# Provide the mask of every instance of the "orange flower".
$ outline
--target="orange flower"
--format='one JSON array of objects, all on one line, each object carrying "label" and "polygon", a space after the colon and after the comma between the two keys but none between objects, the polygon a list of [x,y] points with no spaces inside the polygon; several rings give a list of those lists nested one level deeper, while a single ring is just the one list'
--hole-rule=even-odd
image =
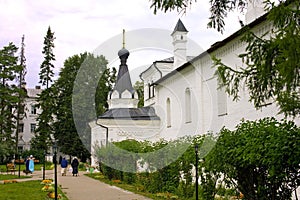
[{"label": "orange flower", "polygon": [[52,180],[48,179],[46,179],[42,181],[41,184],[51,184],[52,182]]}]

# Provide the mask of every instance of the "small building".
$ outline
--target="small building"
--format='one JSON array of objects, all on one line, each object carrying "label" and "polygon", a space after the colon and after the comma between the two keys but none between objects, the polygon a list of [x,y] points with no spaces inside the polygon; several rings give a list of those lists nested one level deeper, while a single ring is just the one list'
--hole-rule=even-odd
[{"label": "small building", "polygon": [[[121,62],[114,88],[109,92],[107,100],[108,104],[108,110],[96,119],[97,120],[90,123],[92,131],[91,142],[92,140],[92,156],[93,154],[93,146],[97,145],[98,147],[105,146],[109,142],[127,140],[125,139],[146,140],[155,140],[158,136],[160,125],[160,118],[157,116],[154,108],[149,106],[147,107],[138,108],[138,94],[133,87],[126,62],[130,54],[128,50],[123,47],[118,53]],[[92,165],[95,165],[95,158],[92,158]]]},{"label": "small building", "polygon": [[41,111],[37,106],[37,99],[38,95],[42,92],[42,90],[40,86],[36,86],[35,88],[25,88],[27,92],[27,97],[25,98],[24,105],[24,109],[25,113],[24,118],[20,121],[18,129],[19,129],[18,152],[21,152],[25,150],[30,150],[31,145],[30,142],[33,136],[34,136],[35,130],[37,126],[37,120],[38,114],[42,112]]}]

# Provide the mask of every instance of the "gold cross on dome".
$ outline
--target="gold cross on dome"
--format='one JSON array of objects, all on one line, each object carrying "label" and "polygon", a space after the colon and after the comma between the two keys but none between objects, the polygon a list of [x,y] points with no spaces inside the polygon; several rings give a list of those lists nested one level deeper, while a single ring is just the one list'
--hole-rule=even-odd
[{"label": "gold cross on dome", "polygon": [[123,29],[123,48],[125,48],[125,29]]}]

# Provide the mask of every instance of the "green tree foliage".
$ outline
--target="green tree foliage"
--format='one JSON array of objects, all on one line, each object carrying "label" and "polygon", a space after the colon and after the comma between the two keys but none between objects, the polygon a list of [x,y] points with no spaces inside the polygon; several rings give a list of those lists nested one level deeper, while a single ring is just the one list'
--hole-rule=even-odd
[{"label": "green tree foliage", "polygon": [[42,53],[44,54],[44,60],[41,65],[40,68],[40,74],[39,72],[40,79],[40,83],[47,88],[49,88],[50,84],[53,80],[52,79],[54,75],[53,68],[54,70],[54,66],[53,61],[55,61],[55,56],[53,52],[54,46],[55,48],[54,42],[55,38],[54,36],[54,32],[52,32],[50,26],[49,26],[45,37],[44,40],[44,45]]},{"label": "green tree foliage", "polygon": [[300,130],[293,122],[283,121],[279,122],[272,118],[267,118],[256,121],[246,121],[239,124],[235,130],[231,131],[227,129],[222,129],[218,140],[214,148],[205,159],[206,165],[214,172],[222,173],[226,181],[237,188],[243,193],[245,198],[250,200],[291,199],[292,192],[300,185],[299,172],[300,168],[299,161],[300,151],[299,147],[300,143]]},{"label": "green tree foliage", "polygon": [[96,113],[97,115],[98,116],[102,114],[108,109],[107,98],[108,94],[112,88],[113,83],[115,83],[116,76],[116,72],[117,72],[115,68],[110,69],[106,67],[108,63],[106,59],[102,56],[96,58],[99,58],[97,59],[93,59],[92,57],[88,57],[88,58],[85,62],[85,63],[89,62],[88,65],[97,66],[98,70],[101,69],[98,73],[102,73],[97,85],[95,96]]},{"label": "green tree foliage", "polygon": [[[20,61],[20,70],[17,78],[17,82],[18,86],[16,89],[17,89],[18,97],[18,101],[16,109],[16,127],[18,127],[20,126],[22,120],[26,117],[25,114],[25,98],[27,97],[27,93],[26,88],[24,88],[23,84],[26,83],[25,80],[25,76],[27,72],[26,69],[25,47],[25,42],[24,44],[25,36],[23,35],[21,44]],[[15,150],[16,154],[18,154],[19,132],[19,129],[17,128],[15,130],[15,141],[16,145]]]},{"label": "green tree foliage", "polygon": [[[74,85],[79,84],[79,85],[84,84],[91,90],[95,92],[95,99],[90,102],[94,113],[101,114],[107,109],[107,103],[106,103],[108,92],[110,91],[112,83],[111,82],[115,73],[115,69],[110,70],[107,66],[107,60],[102,56],[95,56],[89,53],[83,53],[83,54],[71,56],[64,63],[64,67],[61,69],[58,80],[53,85],[53,90],[55,90],[55,114],[56,122],[54,123],[55,137],[58,141],[58,146],[60,147],[60,151],[66,154],[75,155],[81,158],[87,158],[90,154],[87,148],[90,143],[90,128],[88,124],[91,121],[95,119],[92,114],[86,116],[85,113],[81,108],[86,105],[79,105],[74,107],[72,103],[73,98],[77,98],[77,100],[89,98],[87,94],[88,91],[82,90],[74,93]],[[83,66],[89,69],[89,73],[94,76],[85,76],[88,74],[84,74],[85,81],[75,81],[79,71]],[[100,76],[101,73],[99,80],[96,80],[96,76]],[[86,102],[85,99],[79,102]],[[75,122],[74,115],[77,117]],[[77,123],[77,128],[75,123]]]},{"label": "green tree foliage", "polygon": [[54,124],[55,133],[55,137],[58,143],[61,152],[71,155],[82,156],[78,153],[82,152],[86,155],[86,150],[83,146],[77,133],[76,128],[73,121],[72,108],[72,102],[73,82],[75,81],[76,75],[81,65],[86,57],[86,54],[79,55],[75,55],[69,58],[64,62],[64,66],[59,73],[59,77],[52,87],[55,91],[55,110],[56,121]]},{"label": "green tree foliage", "polygon": [[[299,169],[300,143],[300,129],[293,122],[284,120],[279,122],[272,118],[266,118],[256,121],[248,121],[240,123],[233,132],[223,127],[217,140],[210,134],[203,136],[189,137],[181,138],[175,141],[159,141],[154,143],[145,141],[141,142],[133,140],[127,140],[119,142],[115,142],[106,147],[99,148],[95,148],[96,155],[100,163],[102,172],[110,179],[116,179],[133,184],[141,190],[153,193],[168,192],[178,195],[180,199],[186,199],[190,198],[194,195],[195,187],[193,180],[193,166],[195,166],[195,143],[199,146],[199,179],[201,183],[199,187],[199,196],[203,199],[214,199],[216,193],[227,198],[231,196],[238,196],[240,191],[244,196],[244,199],[253,200],[274,200],[280,199],[284,200],[291,199],[291,195],[296,188],[300,185]],[[183,143],[186,150],[173,162],[168,164],[168,158],[175,156],[171,154],[178,154],[178,148],[182,148]],[[134,170],[141,169],[136,165],[142,165],[144,172]],[[162,164],[167,164],[161,168],[156,168]],[[156,157],[151,153],[156,152]],[[184,144],[190,144],[187,148]],[[157,152],[162,149],[166,151]],[[230,189],[226,190],[225,187]]]},{"label": "green tree foliage", "polygon": [[203,158],[216,143],[211,135],[204,135],[206,136],[185,137],[169,142],[163,140],[155,142],[130,140],[115,142],[106,147],[95,147],[95,151],[98,159],[100,162],[102,172],[110,179],[118,179],[125,182],[138,185],[141,190],[147,191],[152,193],[167,192],[175,194],[181,197],[180,199],[186,199],[190,198],[194,195],[193,168],[195,165],[195,144],[198,144],[199,148],[199,157]]},{"label": "green tree foliage", "polygon": [[31,140],[31,147],[32,149],[36,149],[48,151],[48,148],[53,145],[53,127],[54,119],[53,117],[55,101],[54,98],[54,93],[53,88],[49,87],[51,88],[45,89],[44,89],[38,97],[38,106],[42,111],[38,115],[37,119],[38,125],[35,131],[35,135],[34,136]]},{"label": "green tree foliage", "polygon": [[271,101],[275,101],[280,109],[280,113],[284,113],[287,116],[291,116],[295,117],[300,115],[300,95],[299,91],[300,85],[300,26],[300,15],[299,11],[300,5],[299,0],[297,3],[289,4],[282,3],[274,8],[272,4],[267,4],[271,9],[267,17],[273,24],[273,29],[269,32],[273,34],[269,37],[267,32],[264,37],[260,37],[245,28],[246,32],[242,39],[247,45],[245,53],[238,55],[248,67],[235,69],[231,66],[227,66],[219,59],[215,58],[215,64],[218,68],[217,73],[219,78],[220,86],[225,86],[227,93],[233,96],[234,99],[239,99],[239,94],[240,86],[243,82],[249,90],[250,99],[254,104],[257,109]]},{"label": "green tree foliage", "polygon": [[107,100],[108,92],[112,89],[112,84],[115,80],[116,75],[116,69],[114,68],[111,69],[107,68],[107,60],[102,56],[95,56],[91,54],[87,54],[86,58],[82,64],[77,74],[76,79],[73,86],[72,103],[73,115],[73,119],[78,133],[84,145],[90,150],[91,148],[91,132],[90,128],[89,123],[94,120],[107,109]]},{"label": "green tree foliage", "polygon": [[[224,21],[227,15],[231,12],[237,9],[242,10],[240,11],[244,10],[247,4],[247,0],[209,0],[211,7],[210,9],[211,15],[209,18],[208,27],[217,29],[218,31],[222,32],[224,31],[225,23]],[[195,4],[196,0],[151,0],[151,8],[155,9],[154,10],[155,15],[159,9],[160,10],[164,12],[175,10],[179,12],[186,12],[188,7],[190,7],[194,2]]]},{"label": "green tree foliage", "polygon": [[0,51],[0,102],[1,105],[0,110],[0,142],[1,140],[0,151],[1,152],[0,156],[2,159],[10,154],[12,154],[14,149],[15,143],[13,136],[12,136],[16,127],[16,116],[14,112],[17,108],[19,100],[19,95],[20,91],[14,81],[18,76],[22,70],[22,66],[18,65],[18,57],[15,55],[18,49],[13,43],[9,43],[8,45],[3,47]]},{"label": "green tree foliage", "polygon": [[139,81],[136,81],[136,82],[133,87],[135,87],[133,88],[137,91],[139,99],[138,106],[139,108],[144,106],[144,83]]},{"label": "green tree foliage", "polygon": [[54,92],[52,88],[50,88],[50,84],[54,75],[53,69],[55,64],[51,63],[56,59],[53,53],[54,43],[54,38],[55,40],[54,34],[51,29],[49,25],[46,35],[44,39],[44,45],[42,53],[44,54],[44,60],[41,65],[39,74],[40,78],[40,83],[45,87],[41,93],[38,97],[37,102],[38,100],[38,106],[41,110],[41,113],[39,114],[37,119],[38,125],[37,129],[35,131],[35,135],[31,141],[33,149],[38,149],[47,151],[49,146],[51,146],[53,142],[52,133],[53,135],[53,124],[54,118],[53,120],[54,106]]}]

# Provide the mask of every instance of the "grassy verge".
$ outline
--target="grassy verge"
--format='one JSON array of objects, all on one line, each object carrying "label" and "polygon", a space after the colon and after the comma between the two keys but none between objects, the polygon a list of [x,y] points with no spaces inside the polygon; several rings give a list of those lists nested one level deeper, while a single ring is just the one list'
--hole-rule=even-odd
[{"label": "grassy verge", "polygon": [[18,179],[31,178],[33,177],[30,176],[20,176],[20,178],[17,176],[19,175],[4,174],[0,174],[0,180],[5,180]]},{"label": "grassy verge", "polygon": [[[40,171],[43,166],[43,164],[39,163],[37,164],[35,164],[34,167],[35,171]],[[0,166],[0,172],[5,172],[6,174],[7,169],[6,171],[6,166],[7,165],[3,164],[1,165]],[[52,169],[51,168],[52,163],[48,162],[45,165],[46,170]],[[27,169],[26,168],[25,164],[20,164],[20,170],[23,174],[23,170]],[[17,165],[16,163],[16,171],[17,169],[16,173],[18,173],[19,167],[18,163]]]},{"label": "grassy verge", "polygon": [[154,194],[144,191],[141,189],[142,187],[138,185],[122,183],[121,181],[117,180],[110,180],[105,177],[99,173],[94,173],[92,174],[84,174],[87,176],[95,179],[110,185],[113,185],[117,187],[121,188],[125,190],[130,191],[136,194],[139,194],[146,197],[150,198],[154,200],[158,200],[173,199],[175,200],[179,198],[171,198],[176,196],[169,193],[162,193]]},{"label": "grassy verge", "polygon": [[[23,182],[14,183],[6,184],[0,184],[1,198],[0,196],[1,199],[18,200],[22,199],[23,200],[42,200],[47,199],[47,192],[44,192],[40,189],[44,186],[42,184],[41,186],[41,181],[27,181]],[[69,200],[64,195],[63,196],[63,200]],[[62,194],[61,190],[59,189],[58,193]]]}]

